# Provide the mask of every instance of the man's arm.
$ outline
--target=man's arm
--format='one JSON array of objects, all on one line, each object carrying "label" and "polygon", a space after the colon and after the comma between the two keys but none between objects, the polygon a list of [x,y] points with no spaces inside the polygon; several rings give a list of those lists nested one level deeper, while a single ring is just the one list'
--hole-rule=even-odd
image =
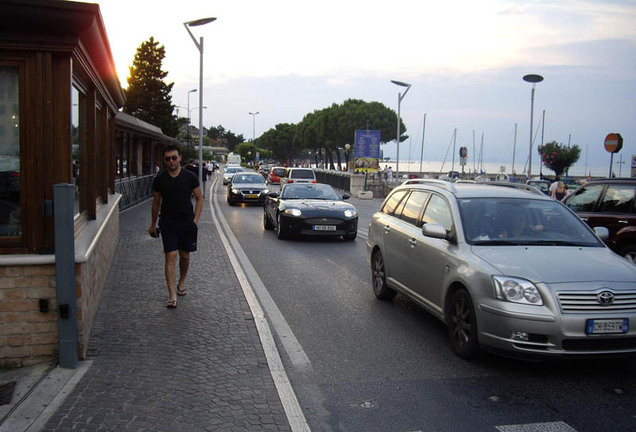
[{"label": "man's arm", "polygon": [[202,191],[200,185],[193,190],[193,192],[195,199],[194,221],[198,226],[198,222],[203,208],[203,200]]},{"label": "man's arm", "polygon": [[150,227],[148,231],[149,235],[156,237],[156,227],[161,200],[161,193],[156,191],[153,194],[153,201],[151,211],[151,223]]}]

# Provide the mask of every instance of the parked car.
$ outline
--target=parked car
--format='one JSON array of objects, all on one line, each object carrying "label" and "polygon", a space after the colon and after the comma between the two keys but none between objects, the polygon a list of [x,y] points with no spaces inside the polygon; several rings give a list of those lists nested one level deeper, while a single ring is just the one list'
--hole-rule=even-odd
[{"label": "parked car", "polygon": [[591,227],[606,227],[609,231],[609,237],[605,242],[612,250],[636,264],[636,179],[631,178],[627,179],[615,178],[593,180],[577,188],[564,201],[565,205],[574,211]]},{"label": "parked car", "polygon": [[281,180],[285,172],[285,168],[283,167],[272,167],[268,175],[268,180],[270,184],[280,184]]},{"label": "parked car", "polygon": [[534,190],[485,184],[454,184],[437,180],[409,182],[393,190],[370,222],[367,246],[367,257],[372,273],[372,287],[377,299],[390,300],[399,292],[410,298],[447,325],[451,348],[461,358],[475,357],[484,350],[526,357],[636,355],[636,267],[614,254],[596,235],[607,236],[607,228],[597,228],[596,233],[561,203]]},{"label": "parked car", "polygon": [[286,168],[282,178],[281,177],[280,182],[281,186],[288,183],[317,183],[316,178],[314,170],[310,168]]},{"label": "parked car", "polygon": [[239,166],[226,166],[223,175],[223,185],[227,185],[231,180],[235,173],[239,172],[243,172],[245,170],[241,167]]},{"label": "parked car", "polygon": [[528,180],[528,185],[532,186],[539,190],[543,193],[547,195],[549,195],[549,189],[551,182],[547,180],[539,179]]},{"label": "parked car", "polygon": [[275,229],[279,239],[302,235],[313,236],[341,236],[346,240],[354,240],[357,235],[358,213],[354,206],[343,201],[351,197],[347,194],[339,195],[330,185],[315,183],[289,183],[283,186],[280,193],[270,192],[264,207],[263,225],[266,230]]},{"label": "parked car", "polygon": [[228,185],[227,192],[227,200],[228,204],[233,205],[237,203],[258,203],[262,205],[265,201],[269,192],[265,181],[261,175],[257,173],[247,172],[238,172],[233,175]]}]

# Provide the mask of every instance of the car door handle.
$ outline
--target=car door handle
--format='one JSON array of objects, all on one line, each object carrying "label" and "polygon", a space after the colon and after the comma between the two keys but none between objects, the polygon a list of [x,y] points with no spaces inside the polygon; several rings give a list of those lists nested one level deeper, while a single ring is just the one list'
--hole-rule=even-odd
[{"label": "car door handle", "polygon": [[415,247],[417,244],[417,240],[414,238],[410,238],[408,241],[411,247]]},{"label": "car door handle", "polygon": [[585,222],[589,221],[588,220],[588,218],[581,217],[580,219]]},{"label": "car door handle", "polygon": [[390,232],[391,228],[390,225],[385,225],[384,228],[385,233],[386,233]]},{"label": "car door handle", "polygon": [[626,220],[619,220],[618,223],[623,224],[628,224],[630,223]]}]

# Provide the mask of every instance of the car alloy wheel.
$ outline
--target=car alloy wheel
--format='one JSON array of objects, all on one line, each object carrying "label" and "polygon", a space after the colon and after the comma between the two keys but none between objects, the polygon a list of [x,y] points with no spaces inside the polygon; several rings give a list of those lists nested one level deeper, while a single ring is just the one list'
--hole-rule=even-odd
[{"label": "car alloy wheel", "polygon": [[378,250],[373,255],[371,264],[372,270],[372,284],[374,293],[377,298],[381,300],[392,300],[397,293],[386,285],[386,277],[382,253]]},{"label": "car alloy wheel", "polygon": [[448,329],[451,346],[456,355],[462,358],[468,359],[477,357],[481,351],[479,345],[476,318],[472,301],[470,296],[466,290],[460,289],[454,293],[451,301],[448,322]]}]

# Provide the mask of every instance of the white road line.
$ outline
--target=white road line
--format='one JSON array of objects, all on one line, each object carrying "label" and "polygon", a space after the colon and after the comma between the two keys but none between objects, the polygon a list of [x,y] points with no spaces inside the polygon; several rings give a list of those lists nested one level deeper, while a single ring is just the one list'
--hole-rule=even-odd
[{"label": "white road line", "polygon": [[556,422],[550,422],[538,423],[526,424],[512,425],[496,426],[496,429],[501,432],[575,432],[577,431],[562,421]]},{"label": "white road line", "polygon": [[[289,331],[290,337],[281,337],[284,343],[295,345],[294,349],[286,347],[292,359],[301,365],[310,366],[309,361],[282,315],[269,295],[265,287],[243,251],[222,214],[217,201],[215,186],[219,176],[215,176],[209,196],[211,214],[239,282],[254,318],[270,371],[287,417],[293,432],[311,432],[284,368],[269,325],[254,291],[250,281],[260,289],[259,296],[262,303],[266,293],[266,303],[272,302],[266,306],[270,318],[276,314],[281,315],[277,318]],[[250,275],[249,280],[241,266],[241,261]]]}]

